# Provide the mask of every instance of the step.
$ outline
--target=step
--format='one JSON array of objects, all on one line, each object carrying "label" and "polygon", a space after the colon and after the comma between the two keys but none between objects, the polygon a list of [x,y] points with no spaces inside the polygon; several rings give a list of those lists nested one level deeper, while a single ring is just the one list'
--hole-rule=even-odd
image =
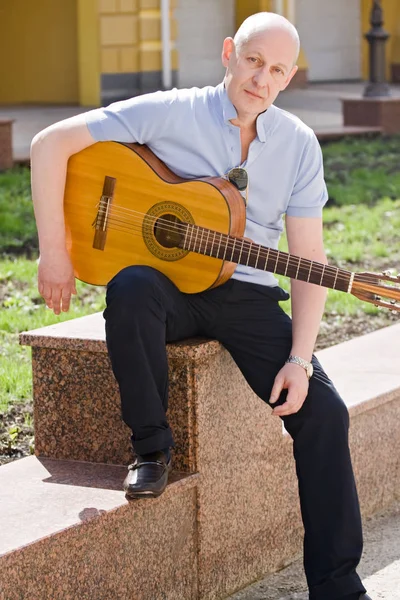
[{"label": "step", "polygon": [[124,600],[193,600],[197,598],[196,539],[196,484],[198,476],[173,472],[166,490],[159,498],[127,501],[121,487],[127,469],[119,466],[56,460],[31,456],[0,467],[0,598],[6,600],[29,598],[33,600],[64,600],[70,599],[107,600],[113,599]]}]

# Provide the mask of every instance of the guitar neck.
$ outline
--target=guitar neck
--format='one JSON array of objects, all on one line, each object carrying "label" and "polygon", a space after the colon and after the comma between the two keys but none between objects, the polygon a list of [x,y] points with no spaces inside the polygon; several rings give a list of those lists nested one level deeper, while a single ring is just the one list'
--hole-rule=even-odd
[{"label": "guitar neck", "polygon": [[242,238],[237,238],[208,229],[186,223],[186,229],[182,247],[187,250],[238,264],[281,275],[333,289],[350,293],[353,280],[353,273],[349,271],[306,259],[248,241]]}]

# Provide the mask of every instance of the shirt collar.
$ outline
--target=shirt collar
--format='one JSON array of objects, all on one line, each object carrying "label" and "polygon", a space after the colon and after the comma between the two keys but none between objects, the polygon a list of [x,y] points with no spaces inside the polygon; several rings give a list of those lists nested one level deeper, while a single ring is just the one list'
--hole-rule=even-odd
[{"label": "shirt collar", "polygon": [[[261,142],[266,143],[267,135],[272,128],[275,118],[276,107],[272,104],[268,109],[259,115],[258,115],[256,123],[257,136]],[[223,119],[225,123],[229,123],[230,120],[237,118],[237,111],[229,98],[223,81],[216,88],[220,101]]]}]

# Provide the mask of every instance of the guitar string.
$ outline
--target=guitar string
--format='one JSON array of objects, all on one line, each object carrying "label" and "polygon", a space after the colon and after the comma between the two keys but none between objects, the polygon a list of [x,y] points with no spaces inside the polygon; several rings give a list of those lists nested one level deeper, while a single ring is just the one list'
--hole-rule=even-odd
[{"label": "guitar string", "polygon": [[[171,221],[162,217],[154,217],[150,216],[145,213],[131,209],[126,208],[119,205],[114,204],[108,214],[109,218],[114,212],[118,216],[122,216],[125,214],[137,215],[139,216],[134,218],[143,217],[147,217],[146,220],[165,223],[171,228]],[[363,275],[355,273],[356,281],[367,283],[365,282],[375,283],[379,275],[370,274]],[[174,227],[173,232],[182,228],[182,232],[186,232],[187,223],[174,223],[173,226]],[[344,271],[346,275],[351,273],[350,271],[329,265],[326,265],[326,267],[321,269],[321,273],[329,268],[340,271]],[[314,263],[313,271],[317,274],[319,274],[318,269],[318,263]],[[211,233],[214,233],[214,231],[194,225],[197,227]],[[290,253],[284,253],[289,255],[288,268],[292,259],[290,254]],[[297,268],[298,260],[294,259],[296,261],[291,266]],[[275,249],[271,248],[270,251],[283,253]],[[310,259],[301,258],[301,260],[311,262]],[[249,249],[252,243],[248,242],[249,246],[245,249]],[[230,235],[228,234],[220,234],[220,232],[215,232],[221,235]],[[392,284],[397,282],[390,280]],[[241,250],[245,250],[244,246]],[[127,224],[131,223],[129,220]],[[236,238],[239,240],[243,238]],[[170,228],[169,231],[173,231]]]},{"label": "guitar string", "polygon": [[[227,249],[240,252],[240,251],[249,250],[251,255],[257,252],[258,245],[254,243],[248,242],[242,238],[229,239],[228,235],[216,232],[220,236],[224,236],[228,240]],[[321,270],[319,263],[314,262],[313,270],[315,274],[322,274],[324,271],[324,276],[335,277],[337,272],[344,282],[346,282],[347,277],[351,275],[350,271],[329,265],[323,266]],[[272,248],[270,248],[268,253],[268,247],[265,251],[261,246],[259,257],[269,259],[268,254],[272,253],[271,259],[277,259],[277,262],[284,260],[284,257],[276,256],[279,254],[289,256],[289,260],[285,260],[289,269],[290,265],[296,269],[299,265],[299,261],[297,258],[293,258],[289,253],[285,253]],[[368,274],[362,276],[359,274],[355,274],[357,282],[370,283],[375,285],[379,285],[377,283],[378,275]],[[140,235],[141,229],[141,225],[136,225],[130,221],[125,220],[123,221],[113,218],[113,222],[118,224],[121,223],[125,227],[125,231],[127,232],[135,226]],[[168,227],[160,227],[159,229],[166,231],[174,232],[178,229],[183,229],[186,231],[187,224],[180,225],[176,223],[171,225],[171,222],[166,220]],[[199,231],[202,231],[203,237],[206,232],[208,236],[215,232],[214,231],[196,226]],[[301,269],[307,269],[312,261],[302,258],[300,260],[307,262],[307,266],[300,266]],[[203,249],[203,242],[208,240],[202,240],[198,247],[206,251],[210,246],[206,244]],[[165,220],[151,217],[149,220],[155,221]],[[242,248],[238,249],[237,244],[242,241]],[[394,286],[388,287],[389,290],[396,289]],[[328,269],[335,272],[330,274],[329,274]],[[109,212],[109,222],[111,221]],[[138,213],[142,215],[144,213]],[[196,239],[195,241],[195,247],[196,245]],[[253,249],[252,246],[256,246]]]},{"label": "guitar string", "polygon": [[[374,290],[380,292],[381,296],[385,297],[389,299],[400,300],[400,289],[393,286],[383,286],[372,281],[372,284],[378,286],[378,290]],[[142,237],[141,232],[138,228],[136,233],[133,229],[126,229],[122,227],[115,226],[110,229],[127,233],[127,232],[131,235],[138,235],[138,237]],[[396,304],[385,305],[386,307],[395,310],[400,310],[400,304],[394,303]],[[371,285],[371,281],[366,281],[363,283],[370,283]],[[373,299],[370,298],[365,301],[370,301]],[[289,273],[286,277],[290,278]],[[270,272],[276,272],[271,269]],[[334,287],[330,289],[338,289]],[[337,290],[340,291],[346,291],[344,290]],[[368,293],[375,293],[373,292],[367,292]],[[330,287],[328,286],[322,286],[325,287]],[[332,267],[335,269],[337,267]],[[347,280],[345,283],[347,284]]]},{"label": "guitar string", "polygon": [[[373,285],[378,285],[380,290],[392,293],[392,295],[394,291],[396,295],[395,299],[400,300],[400,290],[394,286],[383,286],[377,283],[375,279],[365,278],[361,278],[357,282],[364,283],[369,283]],[[118,222],[111,228],[121,232],[137,235],[142,238],[142,228],[138,225],[134,227],[126,227],[126,222],[125,220],[121,226]],[[250,251],[250,256],[257,259],[262,258],[266,258],[266,267],[268,264],[268,252],[265,256],[258,252],[257,248],[251,248],[252,243],[248,243]],[[328,279],[330,277],[334,279],[336,275],[336,271],[341,271],[338,268],[327,264],[324,274]],[[279,265],[279,256],[277,257],[278,252],[283,253],[277,250],[271,249],[276,255],[272,256],[271,260],[278,258],[276,265]],[[209,246],[200,244],[199,249],[204,250],[204,254],[207,255],[205,251],[211,247]],[[238,247],[234,248],[233,243],[228,249],[239,253],[241,249]],[[346,276],[346,280],[342,278],[343,283],[348,284],[347,277],[351,272],[343,270]],[[298,267],[298,260],[297,262],[287,265],[296,268]],[[335,273],[328,273],[326,269],[331,268]],[[307,267],[299,267],[299,273],[301,269],[307,271]],[[314,270],[318,265],[318,263],[314,263]],[[170,228],[165,229],[168,231],[174,230]],[[300,259],[310,262],[308,259]],[[238,238],[239,243],[242,238]],[[276,273],[276,269],[271,271]],[[270,270],[268,269],[259,269],[262,270]],[[290,278],[290,274],[286,276]],[[324,272],[322,268],[321,273]],[[219,235],[225,235],[224,233]],[[396,293],[396,291],[398,294],[398,298]],[[323,280],[323,276],[321,280]]]},{"label": "guitar string", "polygon": [[[253,258],[256,254],[261,258],[273,260],[277,259],[284,263],[285,266],[306,270],[310,268],[311,260],[302,258],[295,258],[288,253],[271,248],[263,249],[262,245],[258,254],[258,244],[249,242],[240,238],[235,238],[219,232],[216,232],[218,236],[225,237],[227,243],[221,245],[222,249],[227,248],[227,251],[238,252],[248,251]],[[314,262],[313,270],[315,274],[320,275],[324,274],[333,278],[340,269],[330,265],[324,265]],[[141,234],[142,228],[140,224],[108,218],[108,222],[123,227],[125,232],[134,230]],[[210,249],[216,242],[212,243],[210,239],[204,240],[204,234],[212,235],[215,231],[203,228],[203,240],[194,240],[194,247],[197,247],[205,252]],[[159,227],[160,230],[170,232],[177,231],[173,224],[166,227]],[[342,277],[350,278],[351,272],[343,270]],[[307,265],[299,266],[299,261],[305,261]],[[333,273],[329,273],[328,269],[333,270]],[[289,256],[289,259],[284,258]]]}]

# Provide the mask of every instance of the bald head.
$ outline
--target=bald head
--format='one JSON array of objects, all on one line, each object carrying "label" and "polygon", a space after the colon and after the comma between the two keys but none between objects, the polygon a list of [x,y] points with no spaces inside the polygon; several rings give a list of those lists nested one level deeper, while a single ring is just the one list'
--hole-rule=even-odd
[{"label": "bald head", "polygon": [[293,64],[296,64],[300,49],[300,41],[298,33],[295,27],[284,17],[275,13],[265,12],[261,12],[252,15],[244,21],[234,36],[234,41],[237,52],[240,52],[242,47],[250,41],[251,39],[259,34],[279,31],[287,34],[289,40],[292,40],[294,52],[294,59]]}]

